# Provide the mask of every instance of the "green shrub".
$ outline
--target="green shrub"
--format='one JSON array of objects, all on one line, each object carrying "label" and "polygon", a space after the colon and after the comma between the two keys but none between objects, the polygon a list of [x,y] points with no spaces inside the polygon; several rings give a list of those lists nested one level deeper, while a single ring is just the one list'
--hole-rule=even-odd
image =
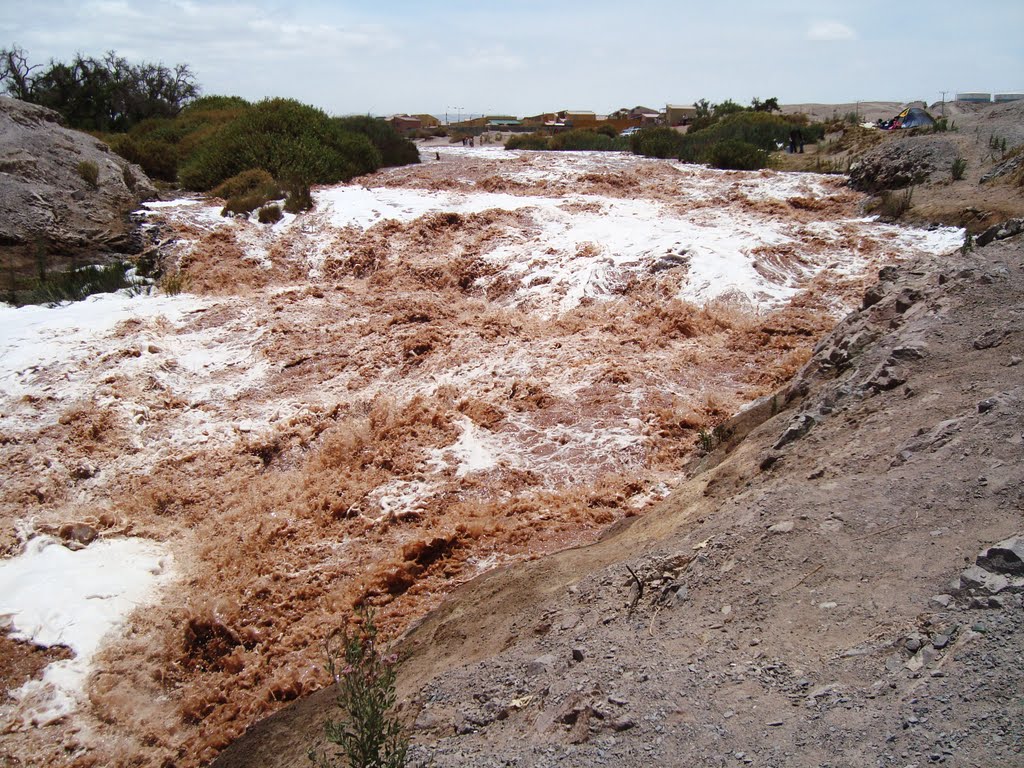
[{"label": "green shrub", "polygon": [[278,185],[270,174],[260,169],[252,169],[241,172],[223,182],[210,191],[211,196],[226,199],[251,194],[255,192],[265,193],[267,200],[279,198],[283,196]]},{"label": "green shrub", "polygon": [[779,144],[788,142],[790,131],[800,129],[806,144],[818,141],[824,136],[824,125],[807,123],[801,116],[787,117],[762,111],[726,111],[725,116],[717,119],[710,117],[704,118],[703,128],[694,121],[686,135],[666,127],[645,128],[631,137],[631,148],[634,153],[651,157],[680,159],[685,162],[707,163],[719,168],[754,169],[765,167],[768,153],[776,149]]},{"label": "green shrub", "polygon": [[529,133],[527,134],[518,134],[511,136],[505,144],[505,150],[547,150],[549,147],[549,137],[540,133]]},{"label": "green shrub", "polygon": [[[335,683],[336,701],[345,716],[339,721],[329,720],[324,724],[327,741],[339,746],[344,756],[344,764],[350,768],[400,768],[404,766],[408,749],[408,738],[400,721],[391,713],[396,704],[395,680],[397,656],[382,656],[377,645],[377,634],[371,611],[361,613],[362,626],[354,629],[345,628],[327,640],[327,669]],[[331,756],[311,750],[309,756],[312,761],[325,768],[338,764]]]},{"label": "green shrub", "polygon": [[129,165],[125,165],[122,169],[122,179],[127,189],[134,192],[139,181]]},{"label": "green shrub", "polygon": [[46,272],[44,268],[27,291],[17,296],[17,304],[44,304],[53,305],[68,301],[78,301],[98,293],[108,293],[132,287],[134,283],[127,276],[128,264],[118,262],[103,267],[91,266],[59,272]]},{"label": "green shrub", "polygon": [[298,214],[312,209],[314,205],[310,188],[308,184],[305,184],[298,180],[293,180],[289,185],[284,207],[285,211],[292,214]]},{"label": "green shrub", "polygon": [[215,132],[199,145],[179,170],[179,180],[185,188],[204,191],[245,170],[256,168],[264,170],[276,178],[296,176],[308,184],[345,181],[380,167],[381,155],[365,134],[345,130],[340,122],[333,120],[320,110],[289,99],[269,99],[245,111],[235,120]]},{"label": "green shrub", "polygon": [[112,135],[106,139],[112,150],[125,159],[140,166],[150,178],[171,182],[177,180],[178,152],[176,146],[169,141],[153,138],[139,137],[129,134]]},{"label": "green shrub", "polygon": [[175,271],[164,274],[159,283],[159,287],[166,295],[177,295],[188,290],[189,282],[187,276],[179,270]]},{"label": "green shrub", "polygon": [[656,127],[644,128],[630,137],[630,147],[634,153],[650,157],[666,159],[672,158],[676,159],[680,158],[686,147],[687,142],[684,134],[669,127]]},{"label": "green shrub", "polygon": [[963,179],[967,164],[966,159],[961,156],[957,156],[953,161],[951,167],[951,174],[952,180],[957,181]]},{"label": "green shrub", "polygon": [[901,191],[884,191],[876,203],[872,207],[870,211],[894,220],[898,219],[912,207],[912,198],[913,186]]},{"label": "green shrub", "polygon": [[99,167],[95,162],[84,160],[77,164],[77,170],[79,175],[88,185],[94,189],[98,187],[99,179]]},{"label": "green shrub", "polygon": [[767,165],[768,156],[767,152],[747,142],[735,139],[726,139],[710,146],[707,152],[707,160],[711,166],[721,169],[738,170],[757,170],[763,168]]},{"label": "green shrub", "polygon": [[345,131],[365,135],[380,153],[382,166],[388,167],[420,163],[419,152],[415,144],[397,132],[393,126],[383,120],[366,116],[351,116],[333,119]]},{"label": "green shrub", "polygon": [[281,220],[284,215],[280,206],[276,204],[272,204],[261,207],[258,213],[258,222],[265,224],[272,224]]},{"label": "green shrub", "polygon": [[548,149],[563,151],[608,151],[623,150],[628,148],[628,139],[620,139],[616,136],[611,137],[604,133],[587,129],[575,129],[553,135],[548,144]]}]

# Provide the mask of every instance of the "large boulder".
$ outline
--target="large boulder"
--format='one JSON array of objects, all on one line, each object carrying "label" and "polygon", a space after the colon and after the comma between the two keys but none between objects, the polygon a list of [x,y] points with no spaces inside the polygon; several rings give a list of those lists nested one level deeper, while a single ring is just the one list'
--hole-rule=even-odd
[{"label": "large boulder", "polygon": [[[61,116],[53,110],[0,96],[0,245],[42,247],[53,253],[100,252],[123,252],[131,249],[132,227],[126,214],[142,200],[154,198],[158,193],[141,168],[112,153],[106,144],[87,134],[63,127]],[[93,167],[96,172],[95,185],[88,178]]]},{"label": "large boulder", "polygon": [[947,139],[928,136],[898,138],[872,149],[850,167],[850,185],[856,189],[873,194],[886,190],[894,190],[929,181],[934,174],[942,173],[948,177],[953,163],[959,153],[955,144]]}]

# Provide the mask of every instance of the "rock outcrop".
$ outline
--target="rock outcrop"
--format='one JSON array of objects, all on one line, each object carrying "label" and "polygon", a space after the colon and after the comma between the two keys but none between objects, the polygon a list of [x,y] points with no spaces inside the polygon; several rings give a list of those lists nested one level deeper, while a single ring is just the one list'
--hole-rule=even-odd
[{"label": "rock outcrop", "polygon": [[[63,127],[61,116],[53,110],[0,96],[0,245],[42,247],[51,253],[102,252],[129,252],[132,248],[132,228],[125,215],[142,200],[155,198],[156,190],[141,168],[116,155],[102,142],[87,134]],[[95,184],[88,179],[92,167],[96,170]]]},{"label": "rock outcrop", "polygon": [[872,150],[850,167],[850,185],[856,189],[873,194],[886,190],[900,189],[928,181],[935,174],[949,174],[952,164],[959,154],[957,146],[951,141],[943,138],[917,136],[886,143]]}]

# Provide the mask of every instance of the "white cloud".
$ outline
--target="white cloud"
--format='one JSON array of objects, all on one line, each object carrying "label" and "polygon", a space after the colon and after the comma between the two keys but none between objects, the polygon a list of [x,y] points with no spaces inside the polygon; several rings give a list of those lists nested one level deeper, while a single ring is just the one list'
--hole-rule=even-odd
[{"label": "white cloud", "polygon": [[807,32],[807,39],[817,41],[832,41],[855,40],[858,36],[856,31],[851,27],[841,22],[832,20],[823,20],[812,22],[809,26]]},{"label": "white cloud", "polygon": [[475,70],[506,72],[512,72],[524,70],[526,66],[525,60],[520,56],[510,52],[502,45],[489,48],[474,48],[458,56],[453,55],[448,57],[448,62],[451,67]]}]

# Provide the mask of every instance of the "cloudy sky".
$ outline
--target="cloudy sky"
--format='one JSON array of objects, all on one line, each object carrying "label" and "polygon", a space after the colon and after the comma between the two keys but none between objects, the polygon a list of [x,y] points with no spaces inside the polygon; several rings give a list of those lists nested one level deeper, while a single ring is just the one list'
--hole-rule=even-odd
[{"label": "cloudy sky", "polygon": [[623,106],[691,103],[696,99],[749,101],[753,97],[778,97],[781,103],[938,99],[943,90],[1024,91],[1024,3],[1019,0],[977,0],[967,3],[944,0],[705,0],[473,0],[362,0],[148,0],[34,0],[29,3],[4,0],[0,6],[0,46],[20,45],[35,63],[113,50],[131,60],[191,64],[205,93],[240,95],[250,99],[288,95],[333,113],[460,112],[525,115],[567,108],[607,112]]}]

